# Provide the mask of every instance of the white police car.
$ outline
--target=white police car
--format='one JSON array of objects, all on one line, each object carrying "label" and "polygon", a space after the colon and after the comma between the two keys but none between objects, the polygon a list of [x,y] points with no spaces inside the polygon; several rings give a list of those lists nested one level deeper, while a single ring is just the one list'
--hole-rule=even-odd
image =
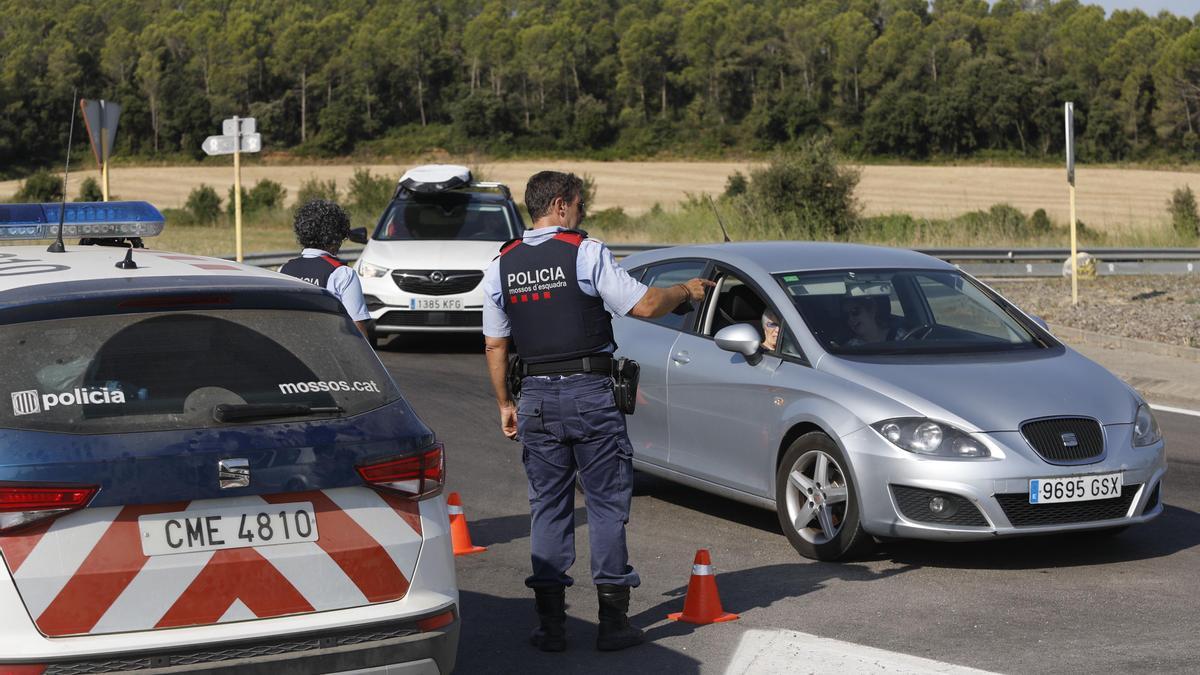
[{"label": "white police car", "polygon": [[[204,672],[393,672],[446,673],[454,666],[459,627],[458,597],[445,500],[443,448],[402,397],[390,376],[332,294],[286,276],[218,259],[151,250],[68,244],[65,252],[48,252],[44,245],[0,248],[0,357],[6,365],[0,405],[0,673]],[[72,237],[143,237],[161,232],[163,217],[146,202],[67,203],[64,232]],[[57,229],[61,205],[0,205],[0,239],[43,239]]]},{"label": "white police car", "polygon": [[368,243],[355,265],[372,318],[375,339],[401,332],[481,332],[483,297],[481,283],[484,272],[504,242],[519,236],[525,227],[508,188],[500,183],[474,182],[467,167],[452,165],[425,165],[408,170],[400,179],[395,196],[382,215]]}]

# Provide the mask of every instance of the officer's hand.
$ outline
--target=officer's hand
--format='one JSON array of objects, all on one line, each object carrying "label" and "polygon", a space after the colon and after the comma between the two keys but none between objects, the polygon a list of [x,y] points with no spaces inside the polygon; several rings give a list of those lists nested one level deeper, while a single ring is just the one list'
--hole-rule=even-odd
[{"label": "officer's hand", "polygon": [[691,301],[696,302],[703,300],[707,288],[715,287],[716,284],[712,281],[706,279],[694,278],[682,284],[687,288]]},{"label": "officer's hand", "polygon": [[517,434],[517,421],[516,408],[515,404],[509,402],[500,404],[500,413],[502,432],[510,439],[516,440]]}]

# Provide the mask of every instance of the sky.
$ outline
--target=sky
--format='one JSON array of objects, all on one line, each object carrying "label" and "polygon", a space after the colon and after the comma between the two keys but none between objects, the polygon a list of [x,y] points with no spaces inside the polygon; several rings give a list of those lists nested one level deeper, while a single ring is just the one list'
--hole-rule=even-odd
[{"label": "sky", "polygon": [[1137,8],[1152,16],[1165,8],[1178,15],[1191,17],[1200,12],[1200,0],[1083,0],[1084,4],[1095,4],[1103,7],[1110,12],[1115,9],[1132,9]]}]

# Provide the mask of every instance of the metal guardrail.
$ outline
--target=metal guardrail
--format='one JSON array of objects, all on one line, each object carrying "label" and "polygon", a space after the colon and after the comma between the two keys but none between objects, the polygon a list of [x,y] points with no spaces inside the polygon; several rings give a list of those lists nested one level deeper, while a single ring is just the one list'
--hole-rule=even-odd
[{"label": "metal guardrail", "polygon": [[[916,251],[947,261],[976,276],[1031,277],[1056,277],[1062,275],[1063,264],[1069,257],[1070,249],[1058,248],[977,249],[973,248],[925,248]],[[1102,275],[1200,274],[1200,248],[1092,248],[1085,251],[1096,260],[1096,274]],[[294,251],[245,255],[244,263],[260,267],[277,267],[298,254]],[[672,246],[669,244],[614,244],[609,247],[617,257]],[[347,262],[355,262],[363,249],[357,247],[341,250],[339,256]]]}]

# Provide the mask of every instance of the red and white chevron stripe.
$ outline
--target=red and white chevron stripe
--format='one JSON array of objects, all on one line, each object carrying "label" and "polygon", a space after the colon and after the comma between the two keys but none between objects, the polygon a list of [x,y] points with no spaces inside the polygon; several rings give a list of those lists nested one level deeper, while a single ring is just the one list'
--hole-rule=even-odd
[{"label": "red and white chevron stripe", "polygon": [[[406,595],[422,542],[420,502],[413,502],[365,488],[355,487],[258,497],[254,496],[145,506],[89,508],[11,535],[0,535],[0,550],[37,629],[48,636],[95,634],[208,624],[352,607],[398,599]],[[142,553],[138,517],[146,514],[238,506],[276,505],[310,501],[316,512],[319,541],[148,557]]]}]

